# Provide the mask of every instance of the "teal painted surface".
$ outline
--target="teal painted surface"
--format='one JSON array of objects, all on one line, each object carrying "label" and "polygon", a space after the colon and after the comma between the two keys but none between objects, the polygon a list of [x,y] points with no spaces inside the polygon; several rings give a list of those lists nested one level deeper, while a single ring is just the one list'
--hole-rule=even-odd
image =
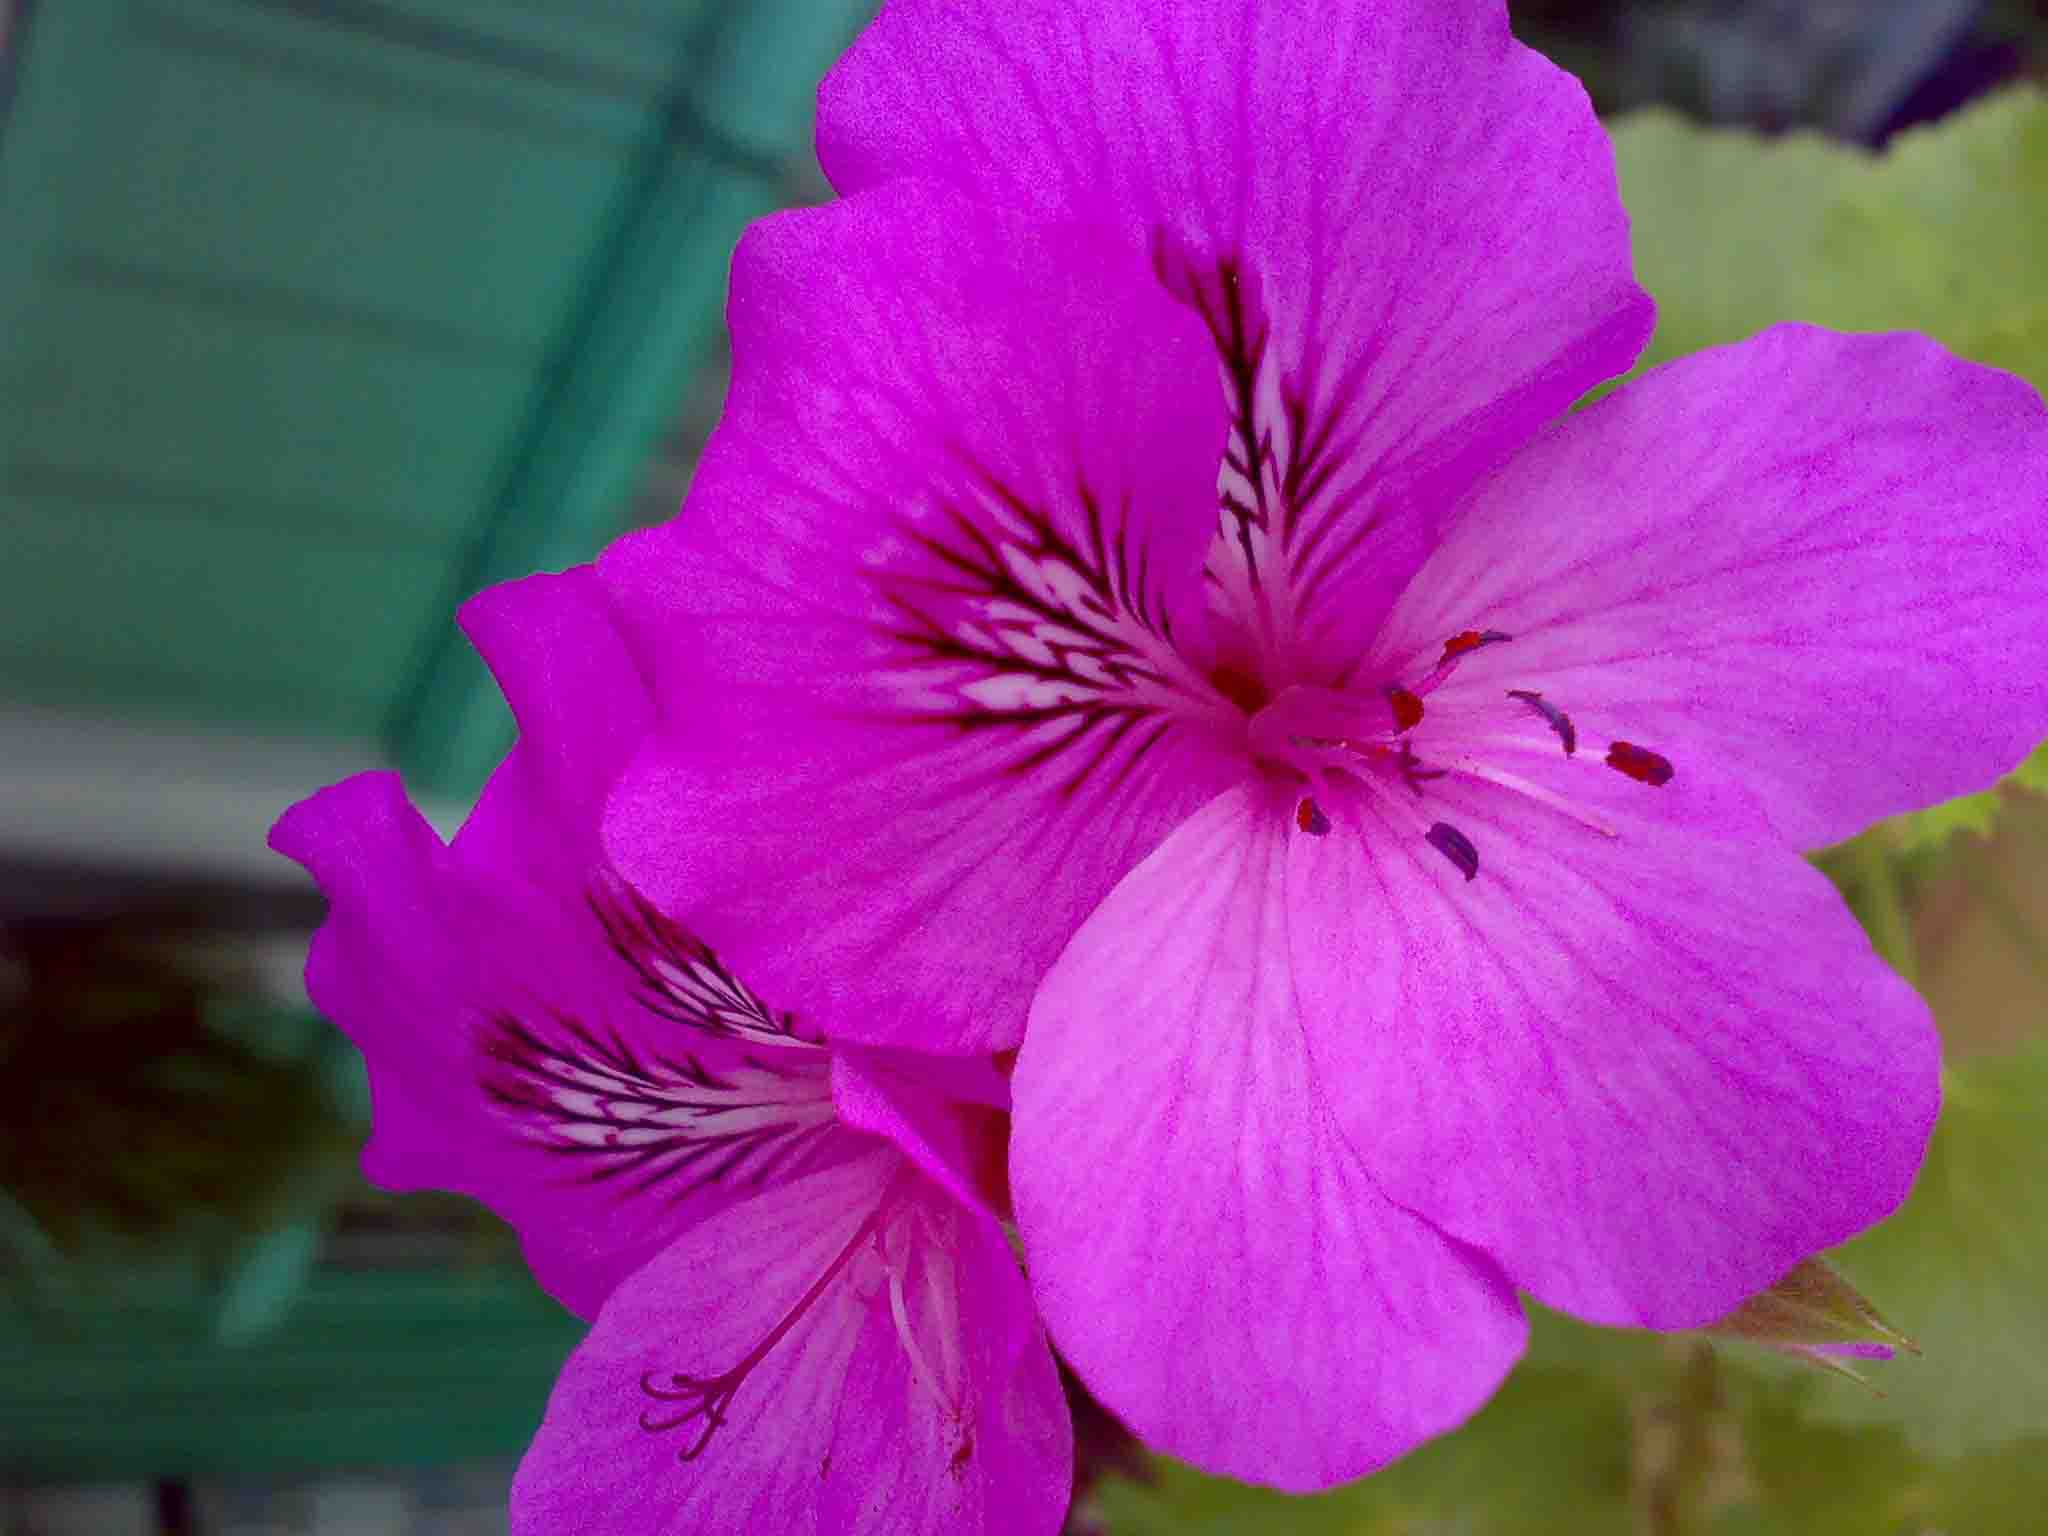
[{"label": "teal painted surface", "polygon": [[0,566],[0,700],[382,744],[426,791],[471,792],[509,739],[509,720],[451,621],[459,601],[490,582],[587,558],[621,527],[643,462],[716,334],[729,253],[743,226],[784,198],[783,164],[806,151],[813,83],[870,7],[841,0],[732,5],[719,0],[526,0],[68,0],[35,8],[17,107],[0,126],[0,361],[0,499],[11,546]]},{"label": "teal painted surface", "polygon": [[[751,7],[720,0],[332,0],[47,0],[35,7],[12,107],[0,125],[0,701],[381,743],[425,786],[459,794],[477,785],[508,737],[502,707],[451,624],[455,602],[484,583],[589,557],[621,524],[644,459],[717,331],[730,250],[744,224],[783,200],[781,160],[807,142],[811,85],[868,7],[839,0]],[[311,1258],[317,1217],[301,1213],[229,1279],[229,1327],[199,1276],[115,1303],[0,1312],[0,1466],[42,1478],[122,1478],[258,1466],[430,1461],[516,1451],[531,1434],[557,1366],[582,1330],[515,1271],[379,1272],[313,1267],[300,1296],[283,1298]]]},{"label": "teal painted surface", "polygon": [[583,1327],[537,1291],[521,1270],[482,1268],[453,1272],[315,1270],[279,1327],[243,1344],[222,1343],[216,1317],[187,1307],[136,1305],[95,1317],[0,1315],[0,1469],[38,1480],[111,1480],[270,1467],[422,1464],[519,1451],[531,1437],[555,1375]]},{"label": "teal painted surface", "polygon": [[[642,153],[635,194],[623,202],[580,316],[503,489],[485,541],[449,593],[450,607],[488,584],[589,559],[614,532],[650,446],[717,333],[731,250],[746,223],[778,207],[786,192],[772,172],[776,157],[802,153],[808,141],[815,81],[873,8],[866,0],[813,0],[801,7],[778,2],[721,11],[681,51],[664,119]],[[511,741],[512,724],[481,666],[450,625],[424,661],[418,689],[394,722],[409,780],[454,793],[478,783]]]},{"label": "teal painted surface", "polygon": [[0,564],[0,695],[88,712],[377,741],[411,685],[423,637],[445,625],[445,594],[485,533],[503,465],[544,391],[555,335],[587,287],[590,260],[645,128],[647,101],[530,73],[265,3],[131,3],[102,10],[89,48],[68,5],[38,6],[26,38],[31,91],[0,130],[0,185],[35,191],[36,240],[8,262],[0,373],[9,424],[0,474],[10,557]]}]

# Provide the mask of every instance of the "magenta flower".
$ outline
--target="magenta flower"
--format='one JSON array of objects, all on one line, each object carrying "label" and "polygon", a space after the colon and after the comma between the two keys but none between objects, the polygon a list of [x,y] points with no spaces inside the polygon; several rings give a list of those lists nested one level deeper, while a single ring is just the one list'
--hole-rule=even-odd
[{"label": "magenta flower", "polygon": [[455,1188],[488,1202],[517,1226],[538,1277],[595,1326],[568,1363],[513,1491],[513,1529],[531,1533],[1057,1531],[1070,1493],[1072,1435],[1058,1375],[1001,1224],[1004,1083],[987,1063],[826,1044],[804,1016],[762,1001],[693,936],[649,910],[603,869],[595,834],[604,792],[648,720],[647,697],[588,570],[501,587],[473,601],[463,620],[514,704],[524,735],[452,845],[445,847],[407,802],[394,775],[364,775],[316,795],[279,820],[272,843],[313,870],[333,904],[307,966],[311,995],[360,1045],[370,1068],[375,1126],[365,1170],[386,1186]]},{"label": "magenta flower", "polygon": [[601,564],[657,692],[661,725],[611,803],[605,839],[623,873],[774,995],[799,996],[828,1029],[877,1044],[968,1051],[1018,1046],[1011,1175],[1034,1288],[1055,1339],[1092,1389],[1152,1444],[1215,1470],[1299,1490],[1360,1474],[1466,1416],[1521,1349],[1520,1291],[1600,1323],[1695,1327],[1891,1209],[1912,1180],[1938,1103],[1930,1021],[1798,851],[1990,781],[2048,731],[2043,517],[2048,418],[2027,386],[1910,336],[1844,336],[1791,327],[1671,365],[1560,421],[1582,391],[1629,366],[1649,330],[1605,141],[1577,85],[1511,40],[1498,0],[1024,0],[976,6],[897,0],[823,87],[819,150],[844,201],[757,226],[734,262],[732,398],[680,519],[617,546]]}]

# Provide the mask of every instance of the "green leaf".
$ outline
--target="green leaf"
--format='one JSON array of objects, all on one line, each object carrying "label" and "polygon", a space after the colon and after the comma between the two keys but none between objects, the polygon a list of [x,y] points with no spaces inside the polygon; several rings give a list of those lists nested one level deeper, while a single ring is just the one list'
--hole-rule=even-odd
[{"label": "green leaf", "polygon": [[2048,743],[2044,743],[2033,751],[2012,773],[2005,782],[2038,794],[2048,794]]},{"label": "green leaf", "polygon": [[1958,835],[1966,833],[1981,837],[1989,836],[2002,804],[1996,790],[1987,790],[1891,819],[1887,824],[1892,830],[1894,844],[1902,853],[1917,854],[1937,851]]},{"label": "green leaf", "polygon": [[1201,1475],[1176,1464],[1162,1463],[1157,1484],[1111,1483],[1097,1495],[1107,1528],[1121,1536],[1267,1536],[1275,1532],[1295,1536],[1411,1536],[1451,1528],[1466,1536],[1625,1536],[1635,1530],[1629,1505],[1630,1431],[1627,1399],[1620,1383],[1602,1374],[1569,1366],[1531,1362],[1516,1371],[1492,1402],[1462,1429],[1435,1440],[1371,1478],[1310,1498],[1297,1498]]},{"label": "green leaf", "polygon": [[2020,373],[2041,389],[2048,383],[2048,222],[2035,213],[2048,196],[2048,94],[2029,88],[2009,91],[1938,124],[1901,135],[1882,157],[1806,134],[1768,140],[1744,131],[1704,129],[1661,111],[1630,115],[1612,125],[1623,195],[1632,216],[1637,274],[1661,306],[1646,364],[1742,338],[1776,322],[1798,320],[1851,330],[1920,330],[1965,356]]},{"label": "green leaf", "polygon": [[1907,1203],[1891,1219],[1837,1251],[1834,1260],[1849,1279],[1922,1344],[1921,1358],[1895,1360],[1885,1368],[1882,1400],[1848,1392],[1816,1396],[1814,1415],[1835,1422],[1896,1423],[1915,1447],[1944,1456],[1998,1443],[2048,1426],[2048,1225],[2042,1221],[2041,1190],[2048,1185],[2048,1138],[2041,1133],[2048,1102],[2048,1042],[2010,1053],[1975,1057],[1953,1066],[1945,1075],[1945,1104],[1929,1155]]}]

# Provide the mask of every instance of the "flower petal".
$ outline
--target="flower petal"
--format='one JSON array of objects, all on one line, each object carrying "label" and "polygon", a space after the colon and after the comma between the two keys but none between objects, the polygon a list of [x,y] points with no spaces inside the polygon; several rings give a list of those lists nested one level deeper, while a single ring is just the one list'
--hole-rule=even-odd
[{"label": "flower petal", "polygon": [[371,1094],[374,1127],[362,1158],[366,1176],[389,1189],[470,1188],[477,1176],[471,1154],[484,1118],[484,1099],[473,1087],[462,1026],[476,991],[476,958],[448,915],[448,852],[410,802],[396,773],[371,773],[332,786],[288,809],[271,830],[269,846],[306,867],[327,897],[330,911],[310,945],[305,985],[316,1006],[347,1033],[365,1056]]},{"label": "flower petal", "polygon": [[589,570],[506,585],[473,601],[464,620],[503,681],[523,732],[451,847],[443,847],[390,774],[364,775],[310,797],[278,821],[271,845],[308,866],[331,903],[308,959],[308,993],[363,1051],[371,1080],[373,1132],[363,1157],[366,1175],[389,1188],[451,1188],[484,1201],[518,1228],[539,1281],[573,1311],[592,1316],[608,1291],[688,1222],[760,1181],[845,1156],[846,1133],[835,1126],[825,1052],[760,1002],[697,941],[635,903],[601,867],[596,831],[607,776],[626,758],[652,707],[605,612],[602,590]]},{"label": "flower petal", "polygon": [[1151,1446],[1216,1472],[1298,1491],[1361,1475],[1464,1419],[1490,1395],[1520,1350],[1525,1324],[1505,1281],[1488,1262],[1386,1200],[1337,1132],[1306,1048],[1291,981],[1282,877],[1288,809],[1263,787],[1232,790],[1196,815],[1123,882],[1076,936],[1041,988],[1016,1070],[1012,1176],[1034,1289],[1057,1344],[1091,1389]]},{"label": "flower petal", "polygon": [[[1725,773],[1684,761],[1663,787],[1633,781],[1586,752],[1567,759],[1541,720],[1529,721],[1531,749],[1513,760],[1513,774],[1549,803],[1456,773],[1430,783],[1418,810],[1403,790],[1332,792],[1325,806],[1333,835],[1294,840],[1287,879],[1295,972],[1318,1078],[1345,1136],[1388,1195],[1492,1256],[1514,1282],[1546,1303],[1599,1323],[1680,1329],[1712,1321],[1807,1257],[1886,1215],[1906,1193],[1938,1108],[1938,1043],[1924,1005],[1879,959],[1826,880],[1785,847]],[[1477,871],[1446,856],[1445,826],[1476,853]]]},{"label": "flower petal", "polygon": [[[945,0],[896,0],[820,88],[819,158],[842,193],[905,176],[937,177],[1040,218],[1087,218],[1117,232],[1132,251],[1162,254],[1162,276],[1206,312],[1225,365],[1239,453],[1269,451],[1274,460],[1250,481],[1242,557],[1288,565],[1304,643],[1338,664],[1353,658],[1427,549],[1454,497],[1597,381],[1626,369],[1649,335],[1653,308],[1631,279],[1627,232],[1608,144],[1578,83],[1512,39],[1500,0],[1389,0],[1332,7],[1314,0],[1013,0],[972,11]],[[1260,479],[1285,492],[1261,506]]]},{"label": "flower petal", "polygon": [[461,625],[490,668],[518,723],[519,737],[490,780],[456,839],[458,854],[467,867],[581,892],[598,863],[597,828],[605,797],[652,725],[653,701],[609,609],[608,597],[592,566],[580,566],[558,575],[540,574],[487,589],[463,604]]},{"label": "flower petal", "polygon": [[659,688],[665,730],[614,799],[606,842],[623,871],[660,905],[697,926],[766,994],[800,998],[830,1033],[887,1044],[972,1051],[1015,1043],[1035,979],[1106,889],[1231,771],[1213,733],[1238,717],[1184,656],[1202,653],[1201,576],[1222,426],[1197,328],[1138,265],[1077,231],[1028,227],[944,190],[911,184],[756,225],[734,261],[734,393],[679,520],[616,545],[601,565]]},{"label": "flower petal", "polygon": [[842,1044],[832,1051],[831,1078],[833,1102],[842,1123],[891,1141],[926,1175],[962,1204],[999,1222],[1010,1213],[1007,1183],[1008,1084],[988,1058],[939,1056]]},{"label": "flower petal", "polygon": [[[907,1252],[900,1321],[888,1306],[873,1307],[853,1359],[832,1445],[833,1461],[867,1469],[863,1476],[831,1479],[821,1501],[823,1531],[986,1532],[1009,1536],[1052,1536],[1062,1529],[1073,1484],[1073,1428],[1067,1402],[1027,1284],[1005,1237],[993,1220],[935,1199],[925,1206],[928,1239]],[[901,1372],[905,1328],[920,1350],[908,1392],[910,1412],[902,1423],[878,1412],[860,1384]],[[949,1410],[948,1399],[976,1403],[964,1414]]]},{"label": "flower petal", "polygon": [[[951,1514],[988,1515],[991,1530],[1057,1531],[1070,1478],[1063,1403],[1021,1279],[994,1226],[954,1207],[878,1142],[871,1156],[778,1187],[697,1227],[619,1288],[565,1368],[512,1490],[515,1533],[665,1536],[714,1530],[820,1533],[953,1529]],[[975,1409],[963,1425],[949,1410],[942,1391],[971,1394]],[[900,1304],[920,1358],[914,1366],[895,1318]],[[896,1290],[885,1272],[884,1246],[903,1270]]]},{"label": "flower petal", "polygon": [[2022,380],[1960,361],[1924,337],[1841,335],[1789,325],[1660,367],[1556,427],[1486,486],[1404,597],[1377,650],[1390,677],[1467,627],[1493,627],[1516,637],[1463,663],[1473,675],[1544,693],[1586,728],[1657,745],[1675,761],[1712,762],[1747,785],[1787,840],[1805,849],[1848,837],[1874,819],[1985,787],[2048,734],[2048,522],[2041,509],[2048,476],[2048,410]]}]

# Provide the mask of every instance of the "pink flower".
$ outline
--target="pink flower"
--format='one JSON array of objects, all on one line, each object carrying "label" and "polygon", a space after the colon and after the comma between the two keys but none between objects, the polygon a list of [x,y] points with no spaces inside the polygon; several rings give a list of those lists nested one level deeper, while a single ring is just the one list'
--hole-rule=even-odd
[{"label": "pink flower", "polygon": [[513,1491],[513,1529],[539,1533],[1057,1531],[1070,1492],[1072,1435],[1058,1375],[1001,1224],[1004,1083],[987,1063],[828,1044],[799,1013],[764,1002],[692,935],[649,910],[604,870],[595,834],[604,792],[646,725],[649,702],[588,569],[486,592],[463,615],[518,713],[524,735],[452,845],[444,847],[389,774],[364,775],[316,795],[279,820],[272,843],[313,870],[333,904],[307,967],[311,995],[361,1046],[371,1073],[375,1125],[365,1170],[391,1188],[454,1188],[488,1202],[517,1226],[538,1277],[595,1326],[567,1364]]},{"label": "pink flower", "polygon": [[1577,85],[1511,40],[1498,0],[1020,0],[973,6],[897,0],[823,87],[819,151],[844,201],[757,226],[734,262],[732,398],[680,519],[618,545],[600,565],[656,689],[661,726],[613,799],[604,835],[623,873],[774,995],[799,997],[828,1030],[875,1044],[970,1052],[1018,1046],[1011,1173],[1034,1288],[1054,1337],[1090,1387],[1153,1445],[1222,1472],[1301,1490],[1357,1475],[1461,1420],[1492,1391],[1524,1340],[1517,1289],[1592,1321],[1698,1326],[1894,1207],[1916,1170],[1937,1105],[1937,1044],[1926,1015],[1800,854],[1883,815],[1985,785],[2048,731],[2048,623],[2043,622],[2048,420],[2031,389],[1912,336],[1842,336],[1791,326],[1674,364],[1559,420],[1582,391],[1629,366],[1649,330],[1605,141]]}]

